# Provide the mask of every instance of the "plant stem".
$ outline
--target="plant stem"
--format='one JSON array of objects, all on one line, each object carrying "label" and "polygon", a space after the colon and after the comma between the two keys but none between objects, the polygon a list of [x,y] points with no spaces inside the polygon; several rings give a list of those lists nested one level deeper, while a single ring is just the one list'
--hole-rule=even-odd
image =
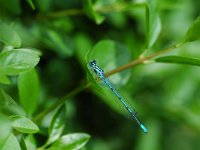
[{"label": "plant stem", "polygon": [[130,2],[132,3],[115,3],[111,5],[98,7],[94,7],[94,11],[101,13],[117,12],[121,12],[131,10],[133,10],[134,7],[142,7],[146,4],[144,3],[134,3]]},{"label": "plant stem", "polygon": [[172,50],[181,46],[182,44],[183,43],[180,43],[176,44],[172,46],[162,50],[150,55],[145,57],[141,57],[137,59],[132,61],[132,62],[129,63],[119,67],[106,73],[105,72],[105,76],[107,76],[107,77],[118,72],[120,72],[129,68],[135,66],[139,64],[141,64],[150,59],[158,56],[168,52]]},{"label": "plant stem", "polygon": [[[104,6],[99,7],[94,5],[93,9],[94,9],[95,12],[102,13],[116,12],[120,12],[130,10],[134,8],[135,7],[142,7],[146,4],[142,3],[131,3],[127,4],[123,3],[113,3],[112,5]],[[52,18],[68,16],[75,15],[81,15],[85,14],[85,11],[82,9],[67,9],[69,10],[65,10],[54,12],[47,14],[47,17],[52,17]]]},{"label": "plant stem", "polygon": [[[162,50],[150,55],[145,57],[141,57],[136,60],[133,61],[129,63],[119,67],[104,74],[108,77],[116,73],[127,69],[131,67],[135,66],[139,64],[141,64],[150,59],[166,53],[176,48],[180,47],[183,43],[179,43],[172,46]],[[41,119],[47,114],[53,110],[57,107],[62,104],[71,97],[79,93],[85,89],[91,86],[91,84],[89,83],[86,84],[81,86],[71,91],[71,92],[67,94],[50,107],[46,109],[35,117],[34,119],[33,117],[33,121],[37,122]]]}]

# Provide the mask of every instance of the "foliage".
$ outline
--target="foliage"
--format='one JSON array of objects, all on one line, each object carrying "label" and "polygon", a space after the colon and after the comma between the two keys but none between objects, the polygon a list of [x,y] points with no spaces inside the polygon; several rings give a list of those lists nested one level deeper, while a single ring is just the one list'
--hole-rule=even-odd
[{"label": "foliage", "polygon": [[[65,150],[89,149],[94,150],[126,149],[147,150],[172,149],[176,150],[199,149],[200,123],[199,117],[200,111],[199,94],[198,90],[200,81],[199,76],[200,56],[199,47],[200,29],[199,2],[194,0],[174,0],[144,0],[140,1],[126,0],[56,0],[28,0],[24,1],[16,0],[0,0],[0,130],[0,147],[4,150],[14,149],[19,150]],[[128,120],[126,110],[108,88],[104,87],[99,79],[95,77],[87,63],[92,60],[96,60],[99,67],[103,69],[105,74],[130,105],[139,112],[138,116],[149,130],[147,135],[143,134],[135,122]]]}]

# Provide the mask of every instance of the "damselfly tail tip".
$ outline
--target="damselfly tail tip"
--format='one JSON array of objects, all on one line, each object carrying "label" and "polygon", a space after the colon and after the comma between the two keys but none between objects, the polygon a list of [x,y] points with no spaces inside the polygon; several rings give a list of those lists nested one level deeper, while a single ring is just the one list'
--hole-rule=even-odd
[{"label": "damselfly tail tip", "polygon": [[147,134],[148,133],[148,129],[142,124],[140,126],[141,128],[144,132],[145,133]]}]

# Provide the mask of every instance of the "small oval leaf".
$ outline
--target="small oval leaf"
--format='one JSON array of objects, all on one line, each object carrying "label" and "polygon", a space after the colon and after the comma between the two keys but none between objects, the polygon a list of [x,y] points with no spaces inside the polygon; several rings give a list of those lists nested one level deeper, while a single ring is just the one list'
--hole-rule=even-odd
[{"label": "small oval leaf", "polygon": [[62,105],[57,111],[53,117],[52,121],[51,122],[49,129],[49,138],[47,142],[47,145],[54,142],[55,141],[60,137],[62,133],[65,126],[65,122],[66,114],[65,105]]},{"label": "small oval leaf", "polygon": [[48,150],[78,150],[84,146],[88,141],[90,139],[90,135],[83,133],[71,133],[73,134],[68,134],[63,136],[54,143]]},{"label": "small oval leaf", "polygon": [[157,62],[170,63],[184,64],[191,65],[200,66],[200,59],[198,58],[190,57],[176,56],[167,56],[163,57],[160,57],[154,60]]},{"label": "small oval leaf", "polygon": [[36,109],[38,104],[39,98],[39,94],[40,90],[39,89],[39,81],[37,73],[35,69],[32,69],[19,75],[18,85],[19,91],[19,93],[20,101],[23,107],[27,113],[31,115]]},{"label": "small oval leaf", "polygon": [[37,65],[39,61],[39,56],[38,52],[35,51],[30,49],[25,49],[26,48],[22,49],[16,49],[9,51],[5,51],[1,53],[0,54],[0,74],[11,75],[15,75],[20,73],[31,69]]},{"label": "small oval leaf", "polygon": [[161,29],[161,23],[157,9],[157,3],[156,5],[157,1],[155,0],[145,0],[147,1],[146,6],[146,48],[148,49],[152,47],[156,41],[160,33]]},{"label": "small oval leaf", "polygon": [[12,122],[12,127],[18,131],[22,133],[32,134],[38,132],[39,130],[38,126],[29,119],[25,117],[19,116],[11,116],[10,118]]},{"label": "small oval leaf", "polygon": [[[96,60],[99,66],[103,69],[105,73],[114,69],[131,61],[131,54],[130,50],[126,48],[126,47],[119,43],[115,42],[111,40],[103,40],[99,42],[98,42],[88,54],[87,59],[88,62],[87,63],[93,60]],[[130,70],[126,70],[126,71],[121,72],[114,75],[110,77],[110,78],[114,84],[118,84],[122,85],[122,84],[126,83],[130,75]]]},{"label": "small oval leaf", "polygon": [[23,109],[13,100],[10,96],[1,89],[0,90],[0,110],[6,110],[4,111],[8,112],[12,114],[25,115],[25,113]]}]

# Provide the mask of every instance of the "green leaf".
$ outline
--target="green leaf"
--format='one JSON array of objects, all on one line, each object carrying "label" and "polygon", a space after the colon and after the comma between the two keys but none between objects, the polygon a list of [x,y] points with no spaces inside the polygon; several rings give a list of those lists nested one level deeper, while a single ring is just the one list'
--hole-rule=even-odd
[{"label": "green leaf", "polygon": [[[109,40],[103,40],[99,42],[98,42],[88,54],[87,59],[88,63],[93,60],[96,60],[98,66],[102,68],[100,69],[103,69],[105,73],[114,69],[131,61],[131,53],[127,48],[120,44],[116,42]],[[126,70],[126,71],[121,72],[114,75],[110,77],[110,78],[114,84],[118,84],[122,85],[127,82],[128,77],[129,79],[130,74],[130,70]]]},{"label": "green leaf", "polygon": [[197,40],[199,40],[200,38],[200,17],[198,17],[190,27],[187,32],[183,41],[183,43],[187,42],[191,42]]},{"label": "green leaf", "polygon": [[38,132],[39,130],[38,126],[29,119],[25,117],[21,116],[11,116],[10,118],[12,122],[12,127],[18,131],[22,133],[32,134]]},{"label": "green leaf", "polygon": [[53,117],[53,118],[50,125],[49,130],[49,138],[47,142],[47,145],[56,141],[61,135],[65,126],[66,118],[66,114],[65,105],[62,105],[57,111]]},{"label": "green leaf", "polygon": [[[0,127],[1,131],[0,138],[0,148],[2,148],[5,143],[11,132],[11,125],[7,117],[0,113]],[[1,96],[0,99],[1,101]]]},{"label": "green leaf", "polygon": [[148,49],[152,47],[156,41],[160,33],[161,29],[161,22],[158,14],[157,7],[157,1],[155,0],[146,0],[146,48]]},{"label": "green leaf", "polygon": [[2,149],[3,150],[21,150],[19,143],[16,137],[14,136],[16,135],[11,134],[10,135],[7,140]]},{"label": "green leaf", "polygon": [[84,9],[89,18],[90,18],[96,22],[96,24],[100,24],[104,21],[105,17],[101,15],[96,12],[95,11],[91,0],[85,0],[87,1],[83,1]]},{"label": "green leaf", "polygon": [[9,51],[5,51],[1,53],[0,54],[0,74],[9,75],[15,75],[31,69],[35,67],[38,63],[40,58],[38,52],[34,51],[35,50],[28,49],[22,48],[24,49],[16,49]]},{"label": "green leaf", "polygon": [[26,0],[34,11],[35,7],[32,1],[33,0]]},{"label": "green leaf", "polygon": [[12,27],[2,22],[0,22],[0,41],[1,41],[6,44],[9,45],[11,45],[15,47],[20,47],[21,45],[21,40],[17,33],[14,31]]},{"label": "green leaf", "polygon": [[10,84],[10,80],[9,79],[6,75],[1,75],[0,73],[0,83],[6,84]]},{"label": "green leaf", "polygon": [[185,64],[189,65],[200,66],[200,60],[199,58],[189,57],[175,56],[167,56],[163,57],[160,57],[154,60],[158,62],[170,63]]},{"label": "green leaf", "polygon": [[19,92],[20,102],[27,113],[31,115],[36,109],[38,105],[40,89],[39,86],[39,81],[37,73],[35,69],[32,69],[19,75],[18,84]]},{"label": "green leaf", "polygon": [[14,114],[25,115],[25,113],[23,109],[7,94],[1,89],[0,90],[0,109],[1,109],[7,112],[11,112],[11,114]]},{"label": "green leaf", "polygon": [[77,150],[81,148],[87,143],[90,138],[90,135],[83,133],[71,133],[73,134],[68,134],[63,136],[54,143],[48,150],[67,150],[65,149],[70,150]]}]

